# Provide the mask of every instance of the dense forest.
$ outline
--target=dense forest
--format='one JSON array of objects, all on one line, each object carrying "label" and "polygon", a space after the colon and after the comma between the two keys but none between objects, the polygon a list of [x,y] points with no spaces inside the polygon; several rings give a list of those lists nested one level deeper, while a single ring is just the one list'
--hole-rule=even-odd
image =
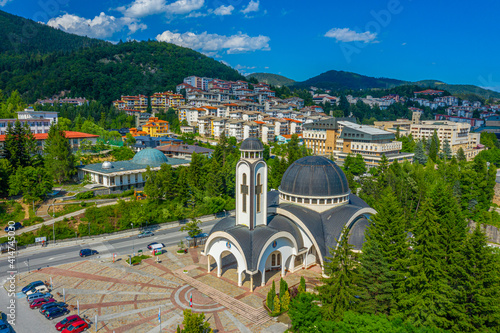
[{"label": "dense forest", "polygon": [[90,100],[95,100],[107,105],[122,95],[149,94],[160,91],[174,90],[176,85],[182,82],[185,77],[192,75],[212,77],[230,80],[246,80],[237,71],[209,57],[190,49],[163,42],[149,41],[120,42],[116,45],[99,40],[74,35],[16,16],[0,11],[0,41],[0,90],[7,94],[17,90],[28,103],[33,103],[37,99],[58,95],[64,91],[69,97],[84,97]]},{"label": "dense forest", "polygon": [[354,73],[342,71],[331,70],[302,82],[296,82],[293,86],[302,87],[308,87],[313,86],[324,89],[337,90],[352,89],[354,90],[380,88],[389,88],[400,85],[406,82],[396,79],[380,78],[376,78]]},{"label": "dense forest", "polygon": [[105,41],[66,33],[60,30],[52,28],[46,25],[5,12],[0,10],[0,40],[0,53],[6,52],[19,54],[32,53],[48,53],[58,51],[69,51],[83,48],[99,46],[110,45],[110,43]]}]

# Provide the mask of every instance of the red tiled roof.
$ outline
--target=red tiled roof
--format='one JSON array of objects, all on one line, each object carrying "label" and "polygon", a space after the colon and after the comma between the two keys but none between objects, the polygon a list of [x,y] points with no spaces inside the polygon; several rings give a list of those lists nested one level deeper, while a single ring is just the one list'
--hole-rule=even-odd
[{"label": "red tiled roof", "polygon": [[[65,137],[69,139],[86,138],[98,138],[99,136],[97,135],[79,132],[69,131],[64,131],[65,135]],[[34,136],[36,140],[46,140],[48,137],[48,133],[35,133]],[[0,135],[0,142],[1,142],[5,141],[6,135]]]}]

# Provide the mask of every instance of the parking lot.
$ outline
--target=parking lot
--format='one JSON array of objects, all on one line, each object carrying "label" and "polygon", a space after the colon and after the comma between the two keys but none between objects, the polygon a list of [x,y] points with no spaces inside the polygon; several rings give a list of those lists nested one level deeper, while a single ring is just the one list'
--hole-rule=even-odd
[{"label": "parking lot", "polygon": [[[16,304],[16,325],[11,327],[18,333],[26,333],[57,332],[54,325],[59,321],[66,317],[65,316],[52,320],[53,321],[45,319],[42,314],[39,313],[38,309],[31,310],[24,294],[21,293],[17,293]],[[0,307],[4,312],[9,304],[10,300],[5,289],[1,287],[0,296]],[[23,287],[31,281],[25,281],[21,280],[19,282]],[[62,299],[56,295],[53,295],[56,301],[62,301]],[[3,316],[4,320],[6,319],[5,313]]]}]

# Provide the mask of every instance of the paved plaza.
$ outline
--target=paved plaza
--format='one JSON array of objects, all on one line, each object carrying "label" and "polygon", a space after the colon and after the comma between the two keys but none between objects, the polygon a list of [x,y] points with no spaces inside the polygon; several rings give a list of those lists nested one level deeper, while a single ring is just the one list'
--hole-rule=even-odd
[{"label": "paved plaza", "polygon": [[[94,319],[98,315],[97,332],[160,332],[157,309],[161,308],[161,332],[174,332],[183,319],[183,310],[191,308],[194,312],[203,312],[215,332],[283,332],[288,327],[268,316],[262,305],[273,281],[279,282],[279,270],[266,273],[267,284],[261,288],[261,280],[254,280],[254,292],[250,291],[250,281],[247,277],[240,288],[237,283],[236,263],[232,263],[231,257],[225,257],[223,261],[222,277],[217,277],[217,270],[212,262],[210,274],[207,270],[207,258],[200,255],[201,248],[191,248],[187,254],[176,254],[176,247],[166,249],[157,262],[155,258],[146,259],[139,265],[131,267],[125,262],[126,257],[119,257],[114,263],[109,259],[94,258],[89,260],[52,267],[48,267],[29,273],[23,274],[18,285],[19,289],[30,281],[38,280],[49,281],[52,277],[53,287],[52,293],[58,301],[63,301],[63,290],[73,315],[77,313],[77,301],[80,308],[80,314],[92,322],[91,332],[95,332]],[[285,278],[289,286],[299,283],[301,275],[305,277],[309,286],[317,283],[320,275],[316,267],[291,274],[287,274]],[[45,320],[37,311],[32,314]],[[19,306],[28,306],[23,302],[19,302]],[[189,303],[192,296],[192,308]],[[280,283],[276,283],[277,291]]]}]

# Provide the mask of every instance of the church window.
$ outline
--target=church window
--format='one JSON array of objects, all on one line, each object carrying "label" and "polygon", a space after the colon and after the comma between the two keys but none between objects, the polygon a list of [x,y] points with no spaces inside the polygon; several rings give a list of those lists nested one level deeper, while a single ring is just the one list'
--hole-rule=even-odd
[{"label": "church window", "polygon": [[247,207],[247,201],[246,199],[248,194],[249,194],[247,182],[247,177],[246,173],[243,173],[242,180],[241,190],[242,198],[242,210],[245,214],[246,213]]},{"label": "church window", "polygon": [[317,204],[317,199],[312,199],[312,204]]},{"label": "church window", "polygon": [[257,184],[255,188],[255,192],[257,197],[257,212],[260,212],[261,210],[261,206],[262,188],[261,179],[261,175],[260,172],[257,176]]},{"label": "church window", "polygon": [[308,198],[306,198],[305,200],[304,198],[304,203],[307,204],[309,204],[310,203]]},{"label": "church window", "polygon": [[295,202],[296,202],[296,198],[294,197],[290,198],[293,199],[290,201]]},{"label": "church window", "polygon": [[324,199],[320,199],[319,204],[325,204],[325,200]]},{"label": "church window", "polygon": [[338,199],[336,198],[334,198],[334,203],[337,203],[338,201]]},{"label": "church window", "polygon": [[297,201],[298,203],[302,203],[302,198],[298,198]]},{"label": "church window", "polygon": [[332,199],[327,199],[327,204],[331,204],[332,203]]}]

